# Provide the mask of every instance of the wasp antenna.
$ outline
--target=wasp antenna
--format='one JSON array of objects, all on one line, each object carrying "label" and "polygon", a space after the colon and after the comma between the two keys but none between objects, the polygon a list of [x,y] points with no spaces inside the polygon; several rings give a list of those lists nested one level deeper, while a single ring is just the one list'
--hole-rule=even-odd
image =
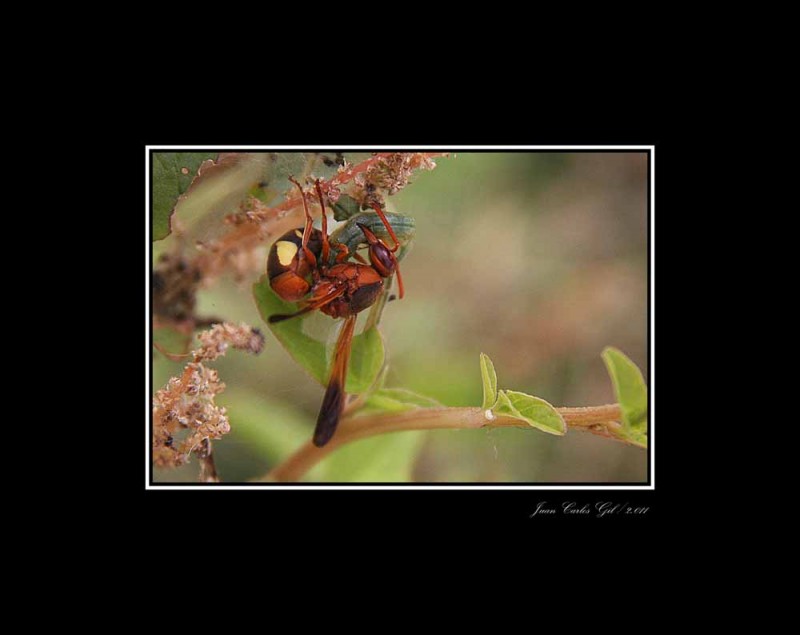
[{"label": "wasp antenna", "polygon": [[301,185],[293,176],[289,176],[288,180],[296,186],[300,192],[304,209],[306,220],[305,228],[304,229],[301,248],[309,261],[316,262],[312,252],[307,248],[310,237],[312,228],[312,218],[308,206],[305,193]]},{"label": "wasp antenna", "polygon": [[327,217],[319,179],[316,179],[315,183],[315,187],[319,200],[321,208],[322,238],[322,258],[325,265],[328,265],[330,249],[327,227]]},{"label": "wasp antenna", "polygon": [[296,312],[291,314],[276,314],[268,317],[268,323],[276,323],[291,318],[305,314],[320,308],[328,304],[343,294],[345,291],[344,287],[339,287],[326,295],[311,299],[308,305]]}]

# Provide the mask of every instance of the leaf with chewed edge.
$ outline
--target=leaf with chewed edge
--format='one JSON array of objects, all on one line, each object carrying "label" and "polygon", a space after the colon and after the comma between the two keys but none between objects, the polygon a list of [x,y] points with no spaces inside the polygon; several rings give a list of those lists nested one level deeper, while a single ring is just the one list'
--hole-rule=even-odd
[{"label": "leaf with chewed edge", "polygon": [[203,162],[217,157],[217,153],[207,153],[191,152],[187,153],[153,152],[152,157],[152,184],[153,206],[152,229],[153,241],[161,240],[171,233],[171,217],[180,196],[184,194],[198,175],[198,171]]}]

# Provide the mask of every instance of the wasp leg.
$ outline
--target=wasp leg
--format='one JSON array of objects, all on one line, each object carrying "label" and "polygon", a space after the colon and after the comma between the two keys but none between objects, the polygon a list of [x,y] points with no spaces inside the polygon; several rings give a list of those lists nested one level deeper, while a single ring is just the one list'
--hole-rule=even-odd
[{"label": "wasp leg", "polygon": [[300,310],[291,314],[276,314],[269,316],[268,321],[271,323],[276,323],[311,312],[328,304],[343,294],[345,291],[345,287],[337,287],[330,293],[318,299],[312,298],[311,302]]}]

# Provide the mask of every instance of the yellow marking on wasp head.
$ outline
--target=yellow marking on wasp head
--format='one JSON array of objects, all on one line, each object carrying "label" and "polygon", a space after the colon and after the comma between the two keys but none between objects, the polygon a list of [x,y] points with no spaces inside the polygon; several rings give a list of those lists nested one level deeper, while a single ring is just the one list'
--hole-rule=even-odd
[{"label": "yellow marking on wasp head", "polygon": [[298,246],[294,243],[289,241],[277,241],[276,246],[278,259],[281,265],[286,266],[290,265],[298,250]]},{"label": "yellow marking on wasp head", "polygon": [[303,237],[303,232],[302,232],[299,230],[295,230],[295,234],[297,237],[302,239]]}]

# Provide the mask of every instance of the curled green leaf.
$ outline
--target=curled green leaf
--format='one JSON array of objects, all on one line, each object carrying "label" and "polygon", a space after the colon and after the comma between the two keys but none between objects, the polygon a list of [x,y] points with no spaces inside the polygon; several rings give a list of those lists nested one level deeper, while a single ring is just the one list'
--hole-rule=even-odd
[{"label": "curled green leaf", "polygon": [[628,436],[635,440],[641,441],[646,433],[647,415],[647,388],[640,370],[625,354],[613,347],[607,347],[602,354],[614,387],[616,397],[622,411],[623,427]]},{"label": "curled green leaf", "polygon": [[497,387],[497,375],[492,361],[487,354],[480,353],[480,364],[483,386],[483,399],[482,408],[485,410],[491,409],[496,403],[498,398]]}]

